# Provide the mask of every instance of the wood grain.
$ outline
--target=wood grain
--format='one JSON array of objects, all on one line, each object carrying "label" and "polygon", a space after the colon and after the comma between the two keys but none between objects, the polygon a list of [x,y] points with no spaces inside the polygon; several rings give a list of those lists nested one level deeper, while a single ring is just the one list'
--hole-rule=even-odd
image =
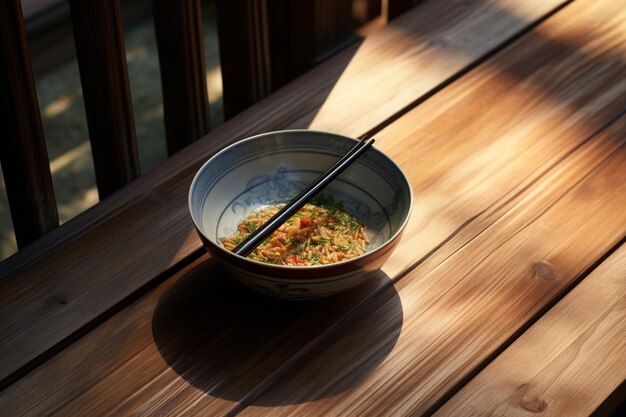
[{"label": "wood grain", "polygon": [[58,217],[49,164],[30,58],[27,45],[22,11],[19,0],[3,1],[0,7],[0,109],[0,125],[3,131],[0,143],[0,157],[16,240],[20,248],[27,245],[58,226]]},{"label": "wood grain", "polygon": [[[540,186],[554,201],[525,213],[526,219],[514,210],[497,223],[518,221],[519,229],[492,235],[494,228],[482,229],[472,236],[467,234],[486,219],[503,215],[497,211],[512,202],[507,196],[481,212],[439,250],[401,280],[397,286],[406,317],[400,338],[385,363],[357,388],[337,396],[299,406],[285,406],[275,410],[277,415],[378,415],[429,414],[461,383],[472,375],[520,329],[542,312],[542,305],[546,305],[596,261],[589,252],[600,256],[624,235],[623,201],[624,146],[620,144],[619,153],[594,181],[586,180],[562,197],[557,196],[577,183],[584,168],[594,168],[576,155],[568,175],[573,175],[560,192],[556,178],[542,179]],[[573,119],[585,101],[570,96],[586,71],[592,82],[594,71],[614,65],[616,70],[624,72],[623,52],[624,34],[620,13],[607,3],[577,2],[537,29],[551,36],[551,40],[526,38],[456,84],[449,87],[377,135],[381,143],[387,132],[396,144],[414,141],[423,145],[399,153],[402,166],[416,163],[416,153],[424,173],[414,186],[419,227],[410,230],[385,271],[392,277],[397,259],[417,258],[428,251],[421,243],[442,228],[453,230],[448,220],[466,209],[471,213],[499,181],[492,177],[510,169],[524,170],[519,163],[535,163],[554,142],[548,138],[563,127],[568,114]],[[359,326],[336,333],[337,342],[297,373],[254,401],[257,405],[243,414],[262,414],[268,404],[290,404],[303,402],[314,387],[318,396],[341,385],[341,380],[363,371],[363,364],[379,355],[375,348],[359,361],[341,352],[341,340],[363,334],[363,344],[370,332]],[[578,36],[579,47],[551,62],[540,63],[558,39],[574,39],[584,28],[602,30],[613,45],[603,53],[597,51],[595,35]],[[596,160],[624,141],[625,124],[623,119],[599,139]],[[625,87],[615,72],[614,89],[600,101],[616,94],[623,109]],[[513,196],[528,179],[522,175],[506,180]],[[528,79],[519,79],[519,73],[493,75],[500,68],[526,68]],[[449,142],[448,155],[430,152],[438,141]],[[483,138],[483,153],[475,149],[472,137]],[[583,62],[573,63],[585,51],[595,51]],[[563,131],[561,147],[573,137]],[[588,14],[588,19],[573,23],[573,17]],[[384,331],[370,336],[376,341],[385,337]],[[479,251],[466,252],[480,243],[485,244]],[[534,43],[536,58],[526,54]],[[598,209],[615,196],[610,208]],[[470,199],[463,198],[469,189],[476,191]],[[325,373],[319,371],[332,362],[332,369]],[[548,282],[542,289],[537,277]],[[528,195],[527,202],[537,199],[537,195]],[[362,322],[377,319],[370,314]],[[555,86],[568,77],[571,81]],[[567,177],[561,170],[556,177]]]},{"label": "wood grain", "polygon": [[[398,115],[398,109],[418,104],[463,73],[452,70],[466,65],[468,56],[474,57],[476,63],[489,55],[489,51],[500,43],[499,34],[513,27],[522,27],[529,22],[541,18],[537,3],[513,1],[500,2],[472,1],[466,3],[448,2],[425,2],[399,17],[391,23],[390,30],[382,31],[375,37],[369,37],[360,45],[357,53],[344,71],[327,98],[308,126],[350,135],[356,130],[363,128],[363,119],[378,127],[388,122]],[[409,83],[398,74],[414,74]],[[459,20],[463,21],[472,16],[465,24],[458,25]],[[552,5],[557,8],[568,2]],[[379,91],[377,87],[382,85],[386,88]],[[416,13],[423,18],[414,19]],[[350,109],[350,111],[338,111],[338,109]]]},{"label": "wood grain", "polygon": [[[377,146],[407,171],[416,173],[411,178],[415,197],[412,217],[403,238],[411,242],[398,248],[402,255],[391,259],[384,269],[392,277],[402,273],[418,259],[426,257],[443,242],[453,239],[463,228],[477,235],[493,220],[490,216],[509,200],[534,183],[541,174],[557,163],[596,130],[625,110],[626,104],[626,82],[620,75],[626,67],[622,57],[626,34],[619,22],[619,15],[602,3],[594,5],[584,2],[570,6],[491,60],[405,115],[377,134]],[[578,13],[588,14],[590,19],[569,20]],[[591,36],[577,36],[585,26]]]},{"label": "wood grain", "polygon": [[[386,277],[357,293],[317,305],[283,305],[255,297],[228,280],[221,269],[202,259],[161,286],[148,296],[108,322],[8,390],[10,398],[2,397],[0,404],[27,407],[29,414],[37,414],[41,410],[51,411],[78,394],[58,415],[80,415],[87,412],[96,415],[179,413],[220,415],[235,407],[237,398],[243,398],[254,382],[276,379],[270,367],[292,366],[307,359],[301,355],[301,350],[310,351],[315,334],[330,332],[335,319],[348,312],[345,306],[354,306],[364,295],[385,284]],[[405,324],[409,319],[404,299],[400,305],[396,291],[388,287],[377,299],[385,300],[385,311],[370,310],[381,302],[371,302],[355,316],[363,322],[353,334],[343,326],[331,334],[331,340],[339,339],[342,349],[351,355],[345,360],[365,367],[351,377],[340,381],[338,389],[332,386],[333,381],[312,379],[311,390],[328,381],[332,393],[359,382],[359,375],[383,359],[399,333],[403,314]],[[614,138],[600,138],[568,163],[568,169],[557,170],[552,177],[563,178],[571,167],[582,177],[594,157],[602,159]],[[43,383],[61,372],[69,382],[60,386],[48,387]],[[300,390],[299,395],[309,400],[324,398],[324,392]],[[544,188],[540,193],[558,201],[557,186]],[[266,400],[264,406],[283,404],[278,401]],[[183,380],[176,374],[186,368]],[[526,196],[526,201],[535,201],[535,195]],[[434,277],[430,286],[439,281],[439,277]],[[576,175],[567,181],[574,182]]]},{"label": "wood grain", "polygon": [[[268,405],[282,405],[271,410],[275,416],[412,415],[430,415],[458,386],[475,374],[549,306],[560,293],[567,290],[581,275],[626,235],[626,213],[622,209],[626,203],[626,143],[623,134],[626,124],[625,117],[593,141],[586,144],[555,168],[491,226],[433,269],[417,267],[395,284],[405,317],[400,334],[391,352],[377,368],[371,365],[380,361],[379,340],[389,340],[397,330],[384,326],[370,328],[370,321],[380,322],[395,300],[381,301],[380,297],[368,303],[379,305],[377,309],[345,322],[330,335],[322,349],[301,362],[298,367],[263,394],[249,399],[251,404],[239,415],[246,416],[266,415]],[[356,357],[345,347],[346,340],[369,347],[363,356]],[[368,375],[357,385],[345,389],[344,380],[364,372]],[[624,349],[622,345],[614,339],[613,349]],[[607,155],[607,144],[613,144],[615,150]],[[306,402],[309,397],[323,398],[313,402]],[[209,406],[197,414],[211,410]]]},{"label": "wood grain", "polygon": [[[360,389],[387,355],[394,355],[407,327],[420,318],[409,313],[423,310],[422,291],[431,291],[433,301],[452,286],[480,257],[473,253],[451,256],[480,242],[479,253],[494,251],[506,240],[521,233],[555,203],[576,191],[567,192],[620,146],[623,119],[616,129],[591,138],[593,132],[623,111],[625,101],[622,74],[620,28],[605,18],[614,14],[606,2],[595,8],[588,1],[581,6],[588,18],[573,25],[567,8],[541,28],[553,34],[552,38],[532,37],[449,87],[378,134],[378,146],[400,164],[412,180],[417,203],[404,240],[378,277],[366,286],[318,304],[290,308],[254,297],[228,281],[221,269],[203,258],[171,279],[0,394],[0,406],[7,406],[18,415],[54,410],[60,415],[84,414],[161,413],[219,414],[237,410],[254,399],[268,406],[316,400],[309,412],[320,415],[314,404],[328,404],[328,394],[340,399],[346,389]],[[549,302],[583,265],[593,263],[620,233],[619,226],[624,224],[616,207],[622,204],[620,169],[613,164],[606,169],[619,178],[600,177],[614,194],[579,192],[582,196],[553,216],[562,217],[562,211],[577,213],[566,226],[551,216],[555,233],[541,242],[547,245],[558,244],[557,232],[580,228],[580,217],[594,212],[594,204],[603,207],[587,225],[557,246],[568,253],[577,238],[585,251],[571,267],[563,267],[564,280],[547,286],[544,298],[530,300],[546,288],[534,287],[522,301],[539,308]],[[356,371],[347,376],[337,371],[334,379],[315,378],[322,366],[305,376],[310,385],[286,399],[275,391],[258,396],[293,368],[298,369],[314,353],[334,340]],[[579,24],[588,28],[579,42],[581,52],[589,48],[603,57],[603,71],[596,71],[597,55],[560,53],[544,58],[547,44],[558,50],[559,41],[579,32]],[[467,333],[454,328],[447,353],[452,355]],[[526,75],[509,76],[502,68],[532,63]],[[63,375],[63,383],[51,387],[45,384],[55,375]],[[457,274],[440,272],[454,258]],[[419,289],[399,299],[410,281]],[[444,395],[450,388],[438,386],[432,395]],[[543,93],[529,86],[555,85]],[[361,331],[353,333],[344,327],[356,324]],[[490,269],[498,259],[507,259],[501,255],[490,258]],[[389,278],[400,280],[397,288],[389,286]],[[611,226],[610,230],[597,226],[603,219]],[[374,343],[362,343],[363,335],[370,335]],[[469,286],[485,281],[465,279]],[[420,165],[408,155],[420,155]],[[325,365],[338,359],[327,355]],[[307,411],[285,407],[286,412]],[[391,371],[400,375],[401,365]],[[542,228],[534,235],[547,234]]]},{"label": "wood grain", "polygon": [[[225,145],[248,135],[274,129],[309,126],[331,90],[344,97],[335,83],[352,61],[359,61],[359,76],[369,92],[368,101],[361,103],[355,95],[353,102],[360,106],[346,106],[340,99],[333,104],[338,121],[351,120],[345,126],[326,117],[326,122],[316,121],[315,128],[332,130],[342,125],[342,132],[355,136],[361,135],[414,101],[461,72],[478,58],[498,47],[562,4],[562,1],[538,1],[502,0],[488,7],[480,1],[448,1],[446,9],[416,8],[401,18],[402,26],[396,27],[394,23],[373,33],[360,45],[348,49],[188,147],[75,220],[61,226],[60,230],[1,264],[0,295],[4,301],[0,308],[0,378],[6,382],[24,373],[38,362],[31,362],[68,337],[200,248],[186,209],[187,187],[195,171],[207,157]],[[396,72],[387,72],[389,84],[378,81],[378,65],[364,66],[367,56],[372,64],[384,59],[391,61],[409,56],[413,67],[392,66]],[[481,25],[484,19],[501,19],[505,5],[512,15],[517,13],[524,18],[508,18],[506,25],[496,23],[486,32]],[[457,54],[459,47],[436,40],[453,34],[463,41],[464,54]],[[385,51],[385,44],[416,45],[408,49]],[[449,221],[458,227],[471,218],[472,214]],[[438,19],[445,21],[446,25],[432,25]],[[403,92],[410,88],[415,95],[408,96]],[[431,32],[419,32],[425,27],[431,27]],[[580,135],[573,131],[573,137],[580,139]],[[397,96],[387,103],[390,94]],[[367,44],[379,45],[370,49]],[[323,106],[328,112],[330,103]],[[420,71],[414,70],[422,62]],[[419,90],[412,89],[417,82]]]},{"label": "wood grain", "polygon": [[539,413],[543,416],[589,416],[626,380],[626,246],[622,245],[619,249],[597,268],[536,323],[439,410],[435,415],[440,417],[454,415],[483,416],[533,416]]}]

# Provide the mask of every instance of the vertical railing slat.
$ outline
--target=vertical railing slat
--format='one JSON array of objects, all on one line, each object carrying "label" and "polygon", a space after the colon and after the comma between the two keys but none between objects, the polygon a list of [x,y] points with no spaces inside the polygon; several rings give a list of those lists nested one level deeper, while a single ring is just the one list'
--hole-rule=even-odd
[{"label": "vertical railing slat", "polygon": [[351,0],[217,0],[216,4],[224,96],[224,109],[226,118],[230,118],[301,74],[355,38],[353,34],[352,9]]},{"label": "vertical railing slat", "polygon": [[20,0],[2,0],[0,4],[0,110],[0,151],[2,167],[17,243],[20,248],[35,240],[58,225],[58,218],[47,152],[43,132],[30,58],[28,52]]},{"label": "vertical railing slat", "polygon": [[209,131],[210,127],[209,109],[204,58],[204,46],[200,0],[152,0],[154,23],[159,55],[164,103],[164,115],[168,153],[171,155]]},{"label": "vertical railing slat", "polygon": [[352,14],[352,0],[315,0],[315,26],[314,30],[316,42],[316,61],[320,61],[346,47],[348,43],[355,40],[354,29],[354,24]]},{"label": "vertical railing slat", "polygon": [[303,0],[295,2],[288,0],[270,0],[268,7],[268,19],[270,46],[271,74],[270,76],[272,91],[281,87],[299,75],[311,68],[316,59],[317,48],[316,25],[316,3],[320,0]]},{"label": "vertical railing slat", "polygon": [[271,73],[269,53],[268,24],[266,12],[266,0],[216,0],[218,36],[224,95],[224,118],[229,119],[271,92]]},{"label": "vertical railing slat", "polygon": [[390,21],[396,18],[409,10],[416,4],[421,0],[388,0],[388,11],[387,9],[388,20]]},{"label": "vertical railing slat", "polygon": [[96,174],[96,180],[100,197],[103,198],[115,191],[137,176],[140,172],[125,53],[123,30],[119,0],[70,0],[70,9],[86,112]]}]

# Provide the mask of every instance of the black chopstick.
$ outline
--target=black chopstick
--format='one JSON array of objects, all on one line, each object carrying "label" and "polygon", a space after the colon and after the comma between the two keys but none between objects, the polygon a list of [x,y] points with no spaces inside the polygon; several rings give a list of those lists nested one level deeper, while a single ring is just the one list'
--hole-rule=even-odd
[{"label": "black chopstick", "polygon": [[365,135],[359,142],[331,167],[308,186],[266,222],[233,249],[233,253],[243,256],[249,255],[253,250],[286,221],[350,165],[375,142],[374,138],[369,138]]}]

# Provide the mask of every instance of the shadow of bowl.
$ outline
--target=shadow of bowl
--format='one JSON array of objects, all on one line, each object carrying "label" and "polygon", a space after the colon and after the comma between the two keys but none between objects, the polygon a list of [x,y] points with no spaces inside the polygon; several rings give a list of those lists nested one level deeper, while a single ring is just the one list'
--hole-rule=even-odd
[{"label": "shadow of bowl", "polygon": [[[355,386],[385,359],[395,344],[402,326],[402,307],[397,293],[386,275],[379,271],[365,284],[345,293],[319,301],[303,302],[278,301],[260,296],[231,279],[217,262],[209,259],[191,270],[163,295],[158,303],[153,316],[152,329],[155,342],[161,355],[171,368],[192,385],[213,396],[237,402],[270,381],[274,381],[298,363],[305,364],[320,345],[321,340],[340,341],[345,348],[340,355],[363,364],[361,369],[323,392],[306,383],[298,386],[297,400],[255,399],[255,404],[271,406],[288,403],[309,401],[333,395]],[[373,358],[361,360],[368,352],[369,343],[365,345],[354,336],[344,336],[350,333],[334,329],[339,318],[348,313],[377,287],[382,285],[390,298],[385,302],[393,307],[384,310],[390,320],[376,320],[376,326],[384,325],[389,328],[371,334],[385,334],[383,348],[378,350]],[[345,337],[352,337],[356,340],[341,340]]]}]

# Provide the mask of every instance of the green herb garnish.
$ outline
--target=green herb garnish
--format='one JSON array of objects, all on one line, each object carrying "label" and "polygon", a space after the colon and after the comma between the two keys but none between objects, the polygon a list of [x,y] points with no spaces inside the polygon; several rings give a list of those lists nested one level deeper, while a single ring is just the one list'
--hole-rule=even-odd
[{"label": "green herb garnish", "polygon": [[337,217],[338,221],[342,223],[347,223],[351,222],[351,218],[348,214],[344,213],[338,216]]},{"label": "green herb garnish", "polygon": [[243,222],[244,224],[252,234],[254,232],[259,228],[257,226],[250,222],[244,220]]}]

